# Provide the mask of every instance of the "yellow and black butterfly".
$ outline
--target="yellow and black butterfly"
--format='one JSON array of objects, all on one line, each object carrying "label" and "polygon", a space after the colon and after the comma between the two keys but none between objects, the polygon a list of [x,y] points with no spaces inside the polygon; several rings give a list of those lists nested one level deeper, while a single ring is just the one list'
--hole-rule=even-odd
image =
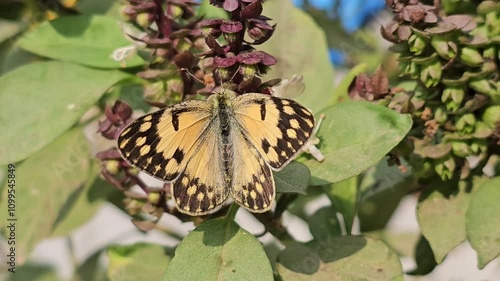
[{"label": "yellow and black butterfly", "polygon": [[301,149],[311,137],[314,125],[314,118],[310,111],[295,101],[256,93],[250,93],[237,96],[233,91],[224,90],[211,95],[205,100],[195,100],[185,101],[152,113],[142,116],[127,126],[118,137],[118,148],[123,157],[133,166],[157,178],[172,183],[172,195],[179,212],[195,216],[209,213],[222,204],[230,193],[238,204],[253,212],[264,212],[269,210],[275,197],[275,184],[271,170],[279,171],[300,153]]}]

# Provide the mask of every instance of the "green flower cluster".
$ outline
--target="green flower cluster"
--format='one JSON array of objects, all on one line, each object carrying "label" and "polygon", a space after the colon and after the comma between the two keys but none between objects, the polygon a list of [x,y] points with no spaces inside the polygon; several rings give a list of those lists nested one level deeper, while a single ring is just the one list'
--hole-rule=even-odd
[{"label": "green flower cluster", "polygon": [[381,31],[384,38],[394,43],[392,50],[399,54],[399,75],[413,80],[412,87],[407,87],[408,83],[401,89],[393,88],[382,100],[390,107],[405,113],[411,113],[415,124],[408,140],[406,154],[411,164],[426,177],[437,174],[443,181],[458,177],[462,179],[472,174],[481,174],[493,154],[498,156],[500,133],[500,83],[499,79],[500,53],[500,3],[496,1],[442,1],[441,7],[425,5],[419,1],[385,1],[395,14],[393,21],[382,27]]}]

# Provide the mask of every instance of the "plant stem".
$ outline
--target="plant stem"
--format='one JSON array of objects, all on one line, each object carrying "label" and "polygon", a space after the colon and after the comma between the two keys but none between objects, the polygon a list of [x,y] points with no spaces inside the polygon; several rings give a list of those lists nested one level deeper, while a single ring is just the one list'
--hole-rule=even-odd
[{"label": "plant stem", "polygon": [[237,212],[239,208],[239,205],[234,203],[230,206],[230,207],[226,215],[227,218],[230,219],[234,220]]}]

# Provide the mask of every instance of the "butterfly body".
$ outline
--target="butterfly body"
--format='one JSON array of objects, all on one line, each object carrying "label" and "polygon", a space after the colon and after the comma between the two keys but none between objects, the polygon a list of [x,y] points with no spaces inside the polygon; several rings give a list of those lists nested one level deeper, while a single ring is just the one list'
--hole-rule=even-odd
[{"label": "butterfly body", "polygon": [[194,100],[186,101],[140,117],[125,128],[118,138],[118,148],[122,155],[130,164],[151,175],[167,182],[172,182],[172,195],[179,211],[191,215],[201,215],[211,212],[223,203],[230,194],[240,205],[253,212],[264,212],[270,209],[275,196],[275,185],[271,170],[280,170],[298,154],[311,135],[314,124],[313,116],[308,110],[293,100],[282,99],[263,94],[251,93],[238,96],[233,92],[225,90],[212,95],[205,101]]}]

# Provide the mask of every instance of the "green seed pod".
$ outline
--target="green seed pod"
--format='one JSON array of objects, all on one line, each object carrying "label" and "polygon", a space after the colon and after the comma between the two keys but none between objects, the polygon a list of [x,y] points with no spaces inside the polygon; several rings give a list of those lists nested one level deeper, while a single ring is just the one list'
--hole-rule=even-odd
[{"label": "green seed pod", "polygon": [[470,148],[473,153],[477,155],[478,154],[483,153],[487,151],[487,140],[485,139],[474,139],[474,142],[471,143]]},{"label": "green seed pod", "polygon": [[409,38],[408,43],[410,48],[409,48],[411,52],[415,53],[415,55],[420,55],[424,50],[426,46],[426,39],[422,36],[418,34],[414,33]]},{"label": "green seed pod", "polygon": [[497,54],[496,47],[494,46],[490,46],[492,47],[486,48],[483,52],[483,56],[484,58],[488,58],[493,60],[494,59],[496,54]]},{"label": "green seed pod", "polygon": [[448,116],[445,108],[443,107],[439,107],[435,110],[434,115],[434,119],[441,124],[443,124],[448,120]]},{"label": "green seed pod", "polygon": [[480,15],[485,15],[497,9],[498,5],[495,1],[483,1],[478,5],[477,9],[477,13]]},{"label": "green seed pod", "polygon": [[158,191],[152,191],[148,193],[148,201],[156,205],[157,204],[160,202],[161,195],[160,194]]},{"label": "green seed pod", "polygon": [[436,51],[439,55],[441,57],[447,60],[453,58],[456,54],[455,50],[452,48],[450,48],[449,42],[445,38],[437,36],[433,36],[431,40],[431,45]]},{"label": "green seed pod", "polygon": [[453,177],[453,173],[455,169],[456,165],[454,159],[449,154],[448,156],[442,159],[440,159],[436,160],[435,164],[434,169],[439,176],[440,176],[443,181],[449,180]]},{"label": "green seed pod", "polygon": [[214,29],[212,26],[205,26],[201,28],[201,31],[204,37],[205,37],[211,34]]},{"label": "green seed pod", "polygon": [[133,167],[130,167],[127,171],[130,175],[137,176],[139,174],[139,170]]},{"label": "green seed pod", "polygon": [[452,142],[452,150],[455,155],[459,157],[464,158],[472,154],[473,153],[471,149],[467,143],[459,141],[455,141],[457,142]]},{"label": "green seed pod", "polygon": [[131,198],[127,198],[124,203],[125,207],[125,208],[130,215],[135,215],[139,213],[144,205],[144,202],[137,199]]},{"label": "green seed pod", "polygon": [[257,75],[257,71],[258,71],[257,65],[246,65],[242,67],[242,72],[241,72],[245,78],[251,78]]},{"label": "green seed pod", "polygon": [[469,86],[473,89],[479,92],[487,95],[492,99],[494,103],[500,103],[500,93],[497,86],[492,83],[487,79],[481,79],[477,80],[473,80],[469,82]]},{"label": "green seed pod", "polygon": [[176,46],[176,50],[180,53],[184,52],[185,51],[189,51],[192,46],[192,42],[191,41],[186,39],[187,38],[181,38],[178,42]]},{"label": "green seed pod", "polygon": [[442,94],[441,99],[444,104],[445,102],[446,108],[450,111],[455,111],[459,109],[463,101],[465,95],[465,91],[463,87],[459,86],[450,86],[446,88],[445,88]]},{"label": "green seed pod", "polygon": [[172,18],[176,19],[182,16],[183,14],[183,10],[180,6],[176,5],[169,5],[169,9],[170,15]]},{"label": "green seed pod", "polygon": [[[434,172],[434,165],[431,161],[427,160],[420,166],[419,165],[417,170],[416,168],[415,175],[418,178],[428,178],[432,176]],[[416,167],[413,165],[411,166],[415,169]]]},{"label": "green seed pod", "polygon": [[492,106],[487,107],[482,116],[482,120],[487,126],[491,128],[495,128],[500,121],[500,105],[492,105]]},{"label": "green seed pod", "polygon": [[227,68],[220,68],[219,70],[218,68],[218,73],[221,79],[224,81],[230,80],[233,74],[234,73],[230,72]]},{"label": "green seed pod", "polygon": [[105,167],[107,171],[109,171],[110,174],[115,175],[119,172],[119,161],[115,160],[106,160],[105,163]]},{"label": "green seed pod", "polygon": [[436,86],[440,81],[442,74],[442,66],[440,62],[437,59],[430,62],[428,64],[422,65],[422,69],[420,73],[420,77],[421,81],[425,84],[425,86],[429,88],[430,87]]},{"label": "green seed pod", "polygon": [[132,5],[125,5],[121,7],[120,7],[119,11],[120,15],[125,21],[129,21],[133,20],[136,16],[136,11]]},{"label": "green seed pod", "polygon": [[223,33],[224,37],[228,43],[232,43],[236,42],[239,38],[238,34],[236,33]]},{"label": "green seed pod", "polygon": [[416,63],[412,62],[401,62],[400,65],[400,72],[402,75],[406,75],[412,78],[417,78],[420,71],[420,69],[418,65]]},{"label": "green seed pod", "polygon": [[153,20],[152,15],[148,13],[144,12],[137,14],[137,15],[135,20],[138,25],[144,28],[147,28],[152,24]]},{"label": "green seed pod", "polygon": [[476,119],[473,113],[467,113],[459,118],[455,124],[457,131],[463,134],[471,134],[474,132]]},{"label": "green seed pod", "polygon": [[463,47],[460,51],[459,58],[462,62],[463,63],[469,66],[475,67],[479,66],[484,62],[483,58],[479,52],[477,50],[470,47]]}]

